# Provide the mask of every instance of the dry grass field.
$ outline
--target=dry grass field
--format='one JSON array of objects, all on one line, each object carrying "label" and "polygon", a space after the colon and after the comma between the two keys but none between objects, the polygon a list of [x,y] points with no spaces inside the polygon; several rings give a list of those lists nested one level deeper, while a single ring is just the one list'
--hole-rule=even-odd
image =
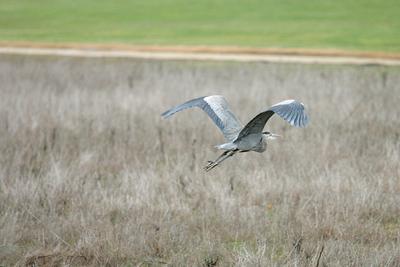
[{"label": "dry grass field", "polygon": [[[319,258],[319,266],[400,266],[400,69],[378,66],[339,66],[251,63],[173,62],[130,60],[8,56],[1,55],[0,63],[0,266],[201,266],[316,266]],[[265,154],[244,153],[231,158],[208,174],[201,168],[220,153],[212,147],[223,141],[222,134],[199,109],[183,112],[167,120],[161,119],[160,114],[167,109],[190,98],[208,94],[223,94],[244,123],[260,111],[283,99],[294,98],[306,103],[311,119],[309,127],[302,129],[293,128],[278,117],[269,122],[267,129],[284,136],[281,140],[271,141]]]}]

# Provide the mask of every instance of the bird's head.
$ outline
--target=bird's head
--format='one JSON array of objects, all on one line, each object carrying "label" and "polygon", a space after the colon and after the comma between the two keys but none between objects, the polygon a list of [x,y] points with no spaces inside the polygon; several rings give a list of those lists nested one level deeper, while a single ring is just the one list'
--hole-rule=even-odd
[{"label": "bird's head", "polygon": [[275,134],[268,132],[263,132],[263,134],[266,138],[268,140],[274,140],[278,137],[283,137],[280,135]]}]

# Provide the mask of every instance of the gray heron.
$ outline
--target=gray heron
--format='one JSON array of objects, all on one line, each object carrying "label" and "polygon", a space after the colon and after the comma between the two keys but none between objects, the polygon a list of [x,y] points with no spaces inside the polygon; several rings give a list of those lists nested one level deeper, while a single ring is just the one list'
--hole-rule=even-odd
[{"label": "gray heron", "polygon": [[223,96],[217,95],[212,95],[193,99],[170,109],[160,115],[164,118],[167,118],[178,112],[188,108],[197,107],[205,111],[221,131],[227,142],[214,147],[224,151],[215,161],[208,161],[208,165],[204,169],[209,171],[220,164],[220,163],[238,152],[246,152],[253,151],[261,153],[265,151],[267,147],[267,140],[276,139],[279,135],[268,132],[263,132],[264,126],[272,115],[277,114],[291,125],[297,127],[304,127],[308,124],[309,120],[308,116],[305,111],[304,105],[296,100],[286,100],[278,103],[272,106],[268,109],[260,113],[247,123],[244,127],[230,109],[226,100]]}]

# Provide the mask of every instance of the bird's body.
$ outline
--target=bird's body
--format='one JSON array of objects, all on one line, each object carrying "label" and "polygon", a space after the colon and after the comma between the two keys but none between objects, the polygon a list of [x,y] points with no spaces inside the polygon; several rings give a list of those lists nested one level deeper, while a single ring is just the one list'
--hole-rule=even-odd
[{"label": "bird's body", "polygon": [[250,134],[239,140],[234,140],[233,142],[225,143],[220,145],[214,146],[217,148],[223,150],[236,150],[236,149],[243,152],[251,151],[260,152],[260,153],[265,151],[266,150],[267,142],[266,143],[267,138],[261,133],[257,133],[253,134]]},{"label": "bird's body", "polygon": [[162,114],[165,119],[175,113],[188,108],[198,107],[205,111],[222,132],[227,142],[216,146],[217,149],[225,150],[223,154],[213,161],[209,161],[209,164],[204,168],[208,171],[220,164],[221,162],[239,152],[244,152],[253,151],[261,153],[265,151],[267,147],[267,139],[274,139],[278,136],[269,132],[262,132],[265,125],[268,120],[273,114],[277,114],[292,125],[298,127],[305,127],[308,122],[308,117],[304,110],[304,105],[294,100],[285,100],[260,113],[243,127],[239,120],[235,116],[229,108],[228,104],[223,96],[216,95],[203,97],[190,100],[167,111]]},{"label": "bird's body", "polygon": [[260,133],[256,133],[254,134],[250,134],[241,139],[237,140],[234,141],[234,143],[240,151],[245,151],[245,152],[249,151],[253,151],[261,153],[265,151],[267,147],[267,136],[264,135],[266,134]]}]

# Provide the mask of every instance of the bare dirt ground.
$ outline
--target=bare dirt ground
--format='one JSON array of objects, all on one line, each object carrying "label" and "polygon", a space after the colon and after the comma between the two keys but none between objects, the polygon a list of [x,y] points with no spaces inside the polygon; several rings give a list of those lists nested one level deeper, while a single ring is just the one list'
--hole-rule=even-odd
[{"label": "bare dirt ground", "polygon": [[245,62],[253,61],[276,62],[319,64],[350,64],[365,65],[369,64],[390,65],[400,65],[400,54],[379,52],[364,52],[332,50],[293,49],[275,48],[256,48],[234,47],[200,46],[140,46],[120,44],[85,44],[65,43],[61,44],[47,43],[19,42],[3,42],[0,42],[0,53],[4,54],[49,55],[69,56],[92,57],[117,57],[153,59],[188,60],[240,61]]},{"label": "bare dirt ground", "polygon": [[[328,266],[400,266],[400,121],[399,93],[400,77],[399,67],[375,66],[282,64],[263,62],[172,61],[132,59],[9,55],[1,54],[0,62],[0,265],[9,266],[254,266]],[[167,109],[188,99],[207,94],[223,94],[240,119],[245,122],[269,106],[284,99],[295,98],[305,103],[311,118],[309,127],[302,129],[293,128],[279,118],[272,118],[266,129],[283,136],[282,140],[270,142],[266,154],[245,153],[229,160],[211,172],[205,173],[201,167],[219,154],[212,146],[223,142],[222,136],[206,115],[197,110],[183,112],[168,120],[162,120],[160,114]]]}]

